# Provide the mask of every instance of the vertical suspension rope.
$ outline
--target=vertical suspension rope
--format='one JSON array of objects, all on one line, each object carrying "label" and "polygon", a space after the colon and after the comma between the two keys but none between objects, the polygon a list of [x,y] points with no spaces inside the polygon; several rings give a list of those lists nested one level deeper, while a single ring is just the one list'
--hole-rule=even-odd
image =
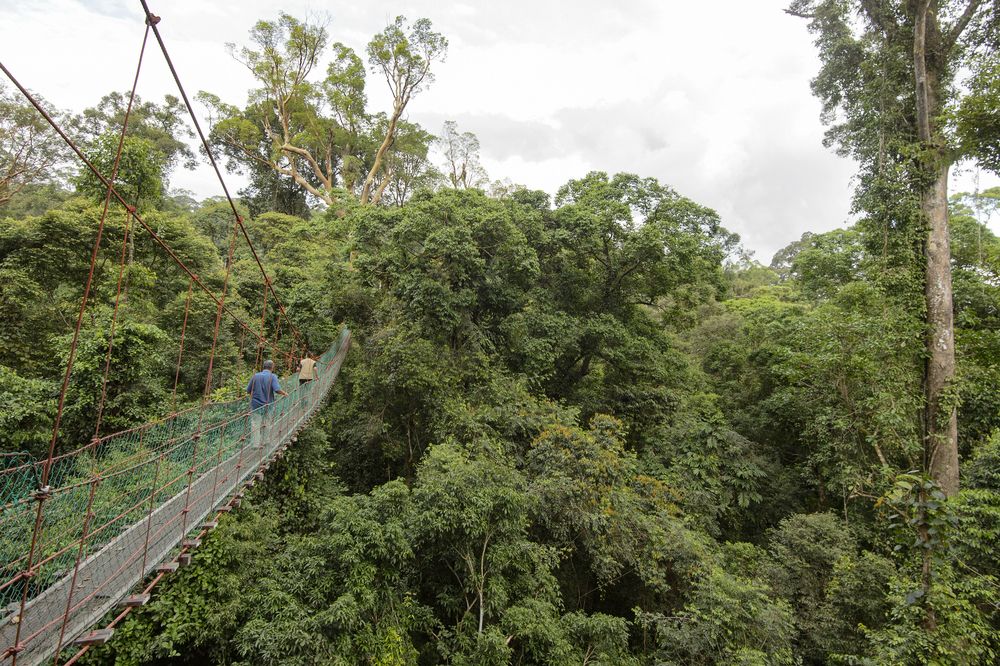
[{"label": "vertical suspension rope", "polygon": [[[238,230],[241,231],[265,281],[265,288],[270,290],[278,310],[284,314],[285,310],[265,270],[259,255],[252,242],[223,177],[217,162],[192,106],[157,26],[160,21],[160,17],[153,15],[148,6],[147,0],[139,0],[147,17],[147,25],[151,26],[155,37],[190,117],[193,125],[235,217]],[[298,330],[290,323],[292,329],[297,337]]]},{"label": "vertical suspension rope", "polygon": [[189,286],[185,302],[185,309],[180,339],[178,355],[176,363],[174,383],[173,384],[171,404],[171,412],[176,414],[176,397],[179,380],[179,375],[183,356],[185,337],[194,283],[193,279],[189,279]]},{"label": "vertical suspension rope", "polygon": [[281,328],[283,321],[283,313],[279,311],[278,319],[277,320],[275,337],[272,341],[271,348],[271,353],[272,359],[276,359],[280,358],[277,353],[280,348]]},{"label": "vertical suspension rope", "polygon": [[213,339],[206,376],[204,393],[199,414],[199,429],[200,429],[205,406],[211,390],[214,361],[219,335],[224,303],[227,295],[233,261],[237,230],[238,216],[232,232],[227,258],[224,281],[216,316],[213,334]]},{"label": "vertical suspension rope", "polygon": [[99,400],[93,437],[94,441],[98,439],[103,417],[107,391],[107,386],[116,331],[117,321],[122,293],[123,279],[125,272],[125,261],[132,223],[132,217],[126,210],[126,216],[120,258],[115,300],[109,334],[109,338],[102,379],[101,395]]},{"label": "vertical suspension rope", "polygon": [[213,366],[220,328],[222,315],[230,277],[236,235],[236,231],[234,226],[227,257],[226,269],[222,292],[218,303],[213,334],[213,339],[206,376],[204,391],[199,407],[198,422],[197,428],[193,435],[192,461],[187,473],[188,479],[182,523],[182,533],[186,534],[188,529],[188,515],[190,511],[191,490],[193,483],[193,478],[197,471],[199,446],[205,409],[211,389]]},{"label": "vertical suspension rope", "polygon": [[90,524],[93,517],[93,507],[96,490],[100,482],[100,474],[91,480],[88,500],[84,514],[82,532],[70,584],[64,613],[54,658],[54,666],[58,666],[59,654],[62,648],[66,629],[72,607],[73,594],[80,566],[86,546]]},{"label": "vertical suspension rope", "polygon": [[266,347],[266,324],[267,302],[268,290],[266,284],[263,295],[261,322],[261,331],[262,335],[258,342],[255,359],[254,370],[260,367],[264,359],[262,357]]},{"label": "vertical suspension rope", "polygon": [[[213,342],[206,377],[206,385],[199,415],[199,430],[204,409],[211,392],[212,379],[214,360],[220,329],[222,311],[220,307],[217,311],[213,337]],[[238,227],[241,221],[237,214],[230,241],[226,264],[226,270],[220,303],[224,303],[227,293],[230,278]],[[218,442],[216,456],[216,461],[212,492],[212,504],[214,505],[218,486],[219,470],[221,464],[226,424],[217,432]]]},{"label": "vertical suspension rope", "polygon": [[245,365],[245,344],[246,332],[245,328],[240,328],[240,339],[238,356],[239,364],[240,369],[243,369]]},{"label": "vertical suspension rope", "polygon": [[160,469],[166,454],[159,454],[156,465],[154,469],[153,479],[149,498],[149,502],[146,520],[146,528],[144,537],[143,554],[140,570],[140,578],[144,576],[148,559],[148,550],[152,524],[152,516],[155,505],[155,499],[159,489],[158,488]]}]

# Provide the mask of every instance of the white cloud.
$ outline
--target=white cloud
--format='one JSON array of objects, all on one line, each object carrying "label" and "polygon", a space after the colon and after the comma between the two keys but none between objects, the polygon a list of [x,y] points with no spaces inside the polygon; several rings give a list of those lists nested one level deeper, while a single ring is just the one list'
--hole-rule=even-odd
[{"label": "white cloud", "polygon": [[[601,1],[509,0],[505,2],[424,0],[326,5],[310,0],[288,0],[279,8],[294,15],[329,11],[331,37],[363,53],[366,40],[398,14],[429,17],[450,40],[449,59],[436,69],[436,84],[413,100],[409,118],[435,132],[445,119],[456,119],[462,130],[476,132],[482,143],[483,161],[492,176],[550,191],[590,170],[628,171],[655,177],[693,199],[717,209],[725,221],[763,261],[807,230],[822,231],[843,224],[849,214],[851,163],[823,148],[818,104],[808,89],[819,63],[803,22],[781,12],[788,0],[720,0],[697,3],[668,0]],[[129,88],[143,28],[139,4],[128,0],[0,0],[0,53],[6,66],[57,107],[79,110],[96,102],[105,92]],[[151,1],[151,9],[162,16],[161,30],[189,93],[207,89],[239,104],[252,84],[248,73],[225,54],[224,42],[243,42],[255,20],[275,17],[280,9],[269,0],[214,0],[208,3]],[[175,90],[155,43],[150,44],[139,92],[149,99]],[[177,172],[172,183],[204,196],[220,193],[212,172]],[[371,76],[368,96],[377,109],[388,106],[381,80]]]}]

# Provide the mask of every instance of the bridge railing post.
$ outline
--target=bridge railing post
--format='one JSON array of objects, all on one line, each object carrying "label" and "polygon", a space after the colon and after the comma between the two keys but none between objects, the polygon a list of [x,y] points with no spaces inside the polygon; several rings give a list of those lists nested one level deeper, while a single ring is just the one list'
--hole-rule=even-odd
[{"label": "bridge railing post", "polygon": [[191,461],[187,471],[187,484],[184,508],[182,510],[182,527],[181,532],[186,535],[188,523],[188,514],[190,510],[190,497],[193,478],[197,470],[199,446],[199,441],[201,438],[201,433],[197,430],[191,434],[190,438],[193,443]]},{"label": "bridge railing post", "polygon": [[93,506],[96,491],[101,482],[101,477],[97,474],[90,483],[89,494],[86,508],[83,517],[83,523],[72,575],[67,593],[66,603],[55,652],[55,666],[58,666],[58,657],[64,641],[66,629],[70,616],[75,588],[81,561],[86,548],[90,525],[93,518]]},{"label": "bridge railing post", "polygon": [[166,453],[161,453],[158,457],[155,467],[149,497],[146,520],[146,528],[144,538],[143,553],[139,570],[139,578],[142,579],[145,575],[148,562],[148,554],[153,512],[156,505],[156,499],[159,490],[158,487],[160,472]]}]

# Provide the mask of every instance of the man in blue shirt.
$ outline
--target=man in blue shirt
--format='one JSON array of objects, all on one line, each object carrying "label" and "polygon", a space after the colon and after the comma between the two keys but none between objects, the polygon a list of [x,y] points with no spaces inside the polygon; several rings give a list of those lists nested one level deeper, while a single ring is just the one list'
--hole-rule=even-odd
[{"label": "man in blue shirt", "polygon": [[281,389],[277,376],[272,372],[274,365],[272,360],[266,360],[263,364],[263,369],[252,377],[247,387],[247,394],[250,398],[251,434],[254,447],[259,447],[261,442],[265,439],[264,432],[267,426],[266,419],[267,408],[275,399],[275,395],[288,396],[287,392]]}]

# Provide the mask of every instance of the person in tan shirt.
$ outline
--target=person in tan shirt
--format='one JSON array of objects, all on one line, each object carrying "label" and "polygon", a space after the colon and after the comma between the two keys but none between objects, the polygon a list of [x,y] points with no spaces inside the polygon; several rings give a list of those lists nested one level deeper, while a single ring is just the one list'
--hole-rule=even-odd
[{"label": "person in tan shirt", "polygon": [[318,374],[317,363],[311,354],[307,353],[300,361],[299,366],[299,382],[300,384],[318,379]]}]

